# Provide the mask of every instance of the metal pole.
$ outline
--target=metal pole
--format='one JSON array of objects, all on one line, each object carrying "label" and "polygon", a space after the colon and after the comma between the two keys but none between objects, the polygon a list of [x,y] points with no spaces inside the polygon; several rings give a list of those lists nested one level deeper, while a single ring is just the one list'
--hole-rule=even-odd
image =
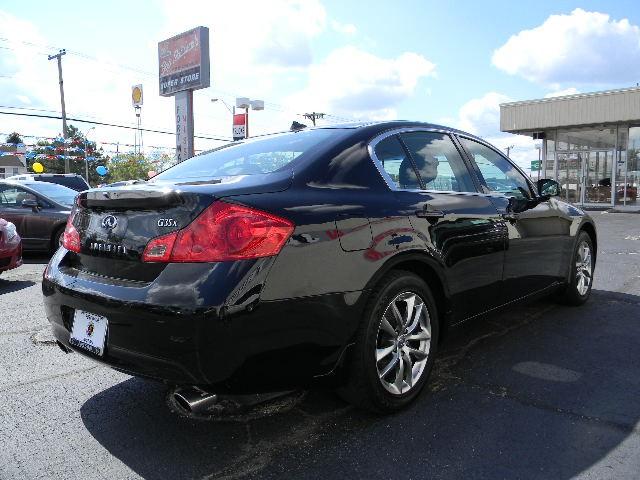
[{"label": "metal pole", "polygon": [[249,138],[249,107],[246,107],[245,110],[246,114],[245,115],[245,138]]},{"label": "metal pole", "polygon": [[[67,140],[67,125],[65,104],[64,95],[63,81],[62,70],[62,65],[61,61],[62,55],[66,54],[66,49],[61,49],[58,54],[54,55],[49,55],[48,60],[57,59],[58,72],[59,76],[59,84],[61,103],[61,108],[63,127],[63,139]],[[63,152],[65,168],[65,173],[70,173],[70,167],[69,160],[66,154],[66,140],[63,147]]]},{"label": "metal pole", "polygon": [[85,150],[84,148],[85,166],[85,176],[87,183],[88,185],[89,183],[89,174],[88,157],[87,153],[88,145],[88,141],[87,137],[90,131],[95,129],[95,127],[91,127],[85,134],[84,136]]},{"label": "metal pole", "polygon": [[87,153],[88,144],[87,139],[85,134],[85,147],[84,151],[85,163],[85,177],[88,184],[89,182],[89,171]]}]

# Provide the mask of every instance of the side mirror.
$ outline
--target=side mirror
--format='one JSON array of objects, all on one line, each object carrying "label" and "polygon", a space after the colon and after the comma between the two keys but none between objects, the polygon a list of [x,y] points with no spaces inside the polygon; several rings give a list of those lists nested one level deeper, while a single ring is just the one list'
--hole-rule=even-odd
[{"label": "side mirror", "polygon": [[550,179],[542,179],[537,181],[538,195],[547,199],[551,197],[560,195],[561,189],[559,183],[554,180]]},{"label": "side mirror", "polygon": [[21,207],[26,208],[30,208],[35,211],[38,210],[39,206],[38,202],[36,200],[32,199],[26,199],[21,202]]}]

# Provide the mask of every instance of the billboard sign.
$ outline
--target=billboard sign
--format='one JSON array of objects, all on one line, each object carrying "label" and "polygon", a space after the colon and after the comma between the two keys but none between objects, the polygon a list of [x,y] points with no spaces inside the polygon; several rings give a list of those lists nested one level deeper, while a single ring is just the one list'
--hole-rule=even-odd
[{"label": "billboard sign", "polygon": [[210,86],[209,41],[209,28],[200,26],[171,38],[158,43],[160,96],[171,96],[180,91],[205,88]]},{"label": "billboard sign", "polygon": [[246,112],[241,114],[233,114],[233,140],[235,141],[240,140],[246,138],[246,120],[247,116]]}]

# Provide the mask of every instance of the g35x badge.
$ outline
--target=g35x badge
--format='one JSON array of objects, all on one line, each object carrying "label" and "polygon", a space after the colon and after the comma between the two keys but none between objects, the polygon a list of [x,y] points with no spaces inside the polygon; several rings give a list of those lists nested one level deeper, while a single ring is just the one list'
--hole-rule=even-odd
[{"label": "g35x badge", "polygon": [[157,222],[157,226],[160,227],[176,227],[178,226],[176,220],[171,218],[159,218]]}]

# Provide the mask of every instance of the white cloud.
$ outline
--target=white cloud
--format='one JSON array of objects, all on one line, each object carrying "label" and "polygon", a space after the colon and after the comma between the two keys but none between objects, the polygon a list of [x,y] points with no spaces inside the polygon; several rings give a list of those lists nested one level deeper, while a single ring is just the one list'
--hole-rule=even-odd
[{"label": "white cloud", "polygon": [[419,81],[423,78],[435,75],[435,65],[419,54],[408,52],[403,53],[395,58],[382,58],[352,46],[344,46],[333,51],[322,61],[309,67],[309,82],[306,89],[293,95],[288,99],[288,103],[303,108],[323,109],[330,112],[357,118],[376,119],[387,119],[396,117],[396,109],[399,103],[413,95]]},{"label": "white cloud", "polygon": [[499,117],[500,115],[499,104],[511,101],[508,96],[495,92],[489,92],[483,96],[470,100],[461,107],[459,113],[458,127],[462,130],[469,132],[482,137],[488,135],[494,135],[499,132]]},{"label": "white cloud", "polygon": [[573,95],[580,93],[579,90],[574,87],[570,87],[568,88],[551,92],[545,95],[544,98],[551,98],[564,96]]},{"label": "white cloud", "polygon": [[531,137],[500,132],[499,125],[499,104],[511,101],[510,97],[497,92],[488,92],[482,97],[471,99],[460,108],[458,118],[452,122],[460,129],[479,136],[495,146],[505,154],[509,146],[511,159],[527,172],[530,168],[530,160],[538,160],[538,152],[535,147],[538,142],[534,141]]},{"label": "white cloud", "polygon": [[518,75],[532,81],[543,83],[573,83],[596,84],[637,82],[638,78],[638,69],[633,66],[640,64],[640,28],[624,19],[618,21],[603,13],[591,12],[578,8],[568,14],[550,15],[544,23],[530,30],[524,30],[513,36],[493,53],[492,62],[496,67],[512,75]]},{"label": "white cloud", "polygon": [[291,67],[305,67],[313,61],[312,40],[326,29],[326,10],[318,0],[275,0],[267,2],[259,0],[244,1],[240,9],[238,3],[206,0],[185,0],[178,2],[167,0],[164,5],[164,12],[167,19],[166,32],[167,37],[192,28],[196,25],[204,25],[210,27],[210,38],[212,63],[218,72],[223,72],[227,75],[250,69],[255,66],[284,68]]},{"label": "white cloud", "polygon": [[357,27],[350,23],[342,23],[332,19],[331,24],[332,29],[340,33],[347,35],[355,35],[357,32]]}]

